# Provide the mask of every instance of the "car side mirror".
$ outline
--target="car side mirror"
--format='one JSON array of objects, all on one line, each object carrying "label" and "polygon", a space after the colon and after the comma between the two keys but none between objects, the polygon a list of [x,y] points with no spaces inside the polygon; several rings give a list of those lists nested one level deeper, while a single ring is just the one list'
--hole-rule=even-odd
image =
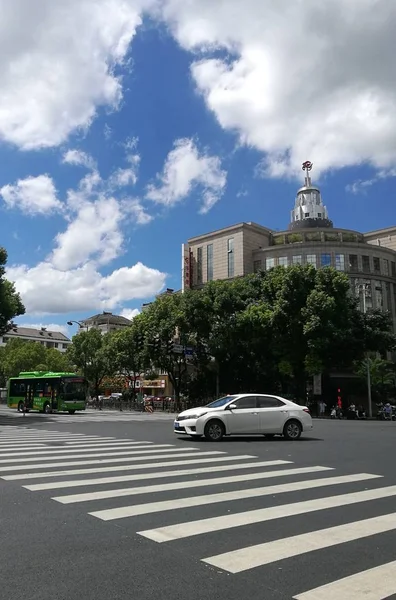
[{"label": "car side mirror", "polygon": [[231,404],[227,406],[228,411],[229,410],[233,410],[237,409],[237,405],[235,404]]}]

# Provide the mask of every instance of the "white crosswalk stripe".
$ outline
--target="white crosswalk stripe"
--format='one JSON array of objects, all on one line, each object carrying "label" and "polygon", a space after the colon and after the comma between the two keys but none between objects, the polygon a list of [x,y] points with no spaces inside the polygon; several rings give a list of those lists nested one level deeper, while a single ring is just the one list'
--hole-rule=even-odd
[{"label": "white crosswalk stripe", "polygon": [[19,419],[24,418],[27,422],[31,415],[36,419],[41,419],[45,422],[53,423],[56,422],[64,424],[71,423],[84,423],[119,422],[136,422],[170,421],[175,419],[175,414],[159,411],[154,411],[153,413],[143,412],[107,410],[102,411],[90,409],[71,415],[65,413],[55,414],[30,413],[24,417],[22,414],[8,408],[0,407],[0,423],[2,418],[10,422],[14,419]]},{"label": "white crosswalk stripe", "polygon": [[[289,460],[262,460],[253,454],[230,455],[225,444],[213,450],[202,444],[188,447],[176,444],[157,444],[147,440],[143,441],[23,428],[0,427],[0,486],[10,482],[19,482],[24,489],[60,504],[68,504],[101,521],[122,521],[136,533],[152,542],[173,546],[195,537],[199,538],[199,559],[215,569],[235,574],[248,572],[333,548],[337,560],[337,551],[342,545],[376,536],[376,546],[380,545],[381,535],[396,534],[396,513],[372,515],[357,520],[355,516],[331,527],[309,527],[309,521],[304,520],[304,532],[283,536],[277,532],[276,538],[266,542],[259,525],[271,521],[278,522],[325,511],[356,506],[371,506],[376,502],[396,498],[396,485],[390,485],[379,473],[339,473],[329,466],[318,465],[300,466]],[[396,593],[396,561],[370,569],[359,570],[313,589],[304,589],[304,576],[299,577],[290,596],[297,600],[331,600],[335,597],[345,600],[383,600]],[[257,542],[246,544],[246,538],[237,534],[252,526],[257,528]],[[146,530],[140,525],[141,521],[156,528]],[[223,536],[218,544],[214,536],[221,532]],[[230,538],[230,548],[224,547],[224,540]],[[156,515],[156,521],[151,524],[151,515]]]}]

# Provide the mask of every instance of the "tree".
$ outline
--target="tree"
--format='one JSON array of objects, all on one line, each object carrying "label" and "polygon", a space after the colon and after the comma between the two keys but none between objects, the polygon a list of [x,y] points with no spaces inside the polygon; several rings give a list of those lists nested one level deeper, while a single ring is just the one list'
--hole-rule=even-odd
[{"label": "tree", "polygon": [[148,310],[134,318],[134,323],[145,332],[145,366],[149,365],[153,368],[157,368],[167,373],[172,384],[177,402],[179,402],[181,393],[186,386],[188,373],[188,362],[184,354],[179,354],[169,350],[171,343],[176,340],[185,347],[191,344],[191,329],[189,323],[189,317],[186,307],[185,294],[173,294],[157,298],[150,306]]},{"label": "tree", "polygon": [[112,374],[112,366],[109,361],[109,355],[107,347],[111,334],[102,335],[100,331],[95,329],[90,329],[89,331],[79,333],[72,338],[72,345],[67,349],[67,354],[72,364],[76,366],[88,381],[93,389],[95,397],[99,396],[100,387],[104,376]]},{"label": "tree", "polygon": [[135,398],[136,390],[136,379],[142,373],[147,362],[147,357],[144,351],[144,344],[145,332],[143,327],[143,323],[135,318],[130,326],[118,331],[114,332],[109,339],[106,349],[108,357],[108,361],[112,366],[113,371],[127,376],[132,384],[130,388],[132,392],[132,397]]},{"label": "tree", "polygon": [[385,401],[396,392],[396,366],[394,362],[385,360],[376,356],[375,358],[366,358],[360,362],[356,363],[355,368],[356,366],[355,372],[363,381],[367,381],[367,366],[370,371],[371,387],[378,401]]},{"label": "tree", "polygon": [[4,278],[5,272],[5,266],[7,262],[7,253],[5,249],[0,247],[0,335],[6,333],[12,326],[12,319],[17,316],[21,315],[25,313],[25,308],[21,300],[19,293],[16,292],[14,284]]},{"label": "tree", "polygon": [[74,369],[67,355],[52,348],[50,349],[36,342],[17,339],[10,339],[5,347],[1,348],[1,368],[5,378],[18,376],[20,372],[37,370],[59,372],[70,372]]}]

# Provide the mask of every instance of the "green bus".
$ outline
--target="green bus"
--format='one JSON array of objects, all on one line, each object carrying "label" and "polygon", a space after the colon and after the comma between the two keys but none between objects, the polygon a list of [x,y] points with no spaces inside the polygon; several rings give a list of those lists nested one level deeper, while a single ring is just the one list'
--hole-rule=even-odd
[{"label": "green bus", "polygon": [[21,372],[18,377],[9,378],[7,385],[7,404],[9,408],[15,408],[19,411],[26,411],[35,410],[46,413],[58,412],[65,411],[74,414],[76,410],[85,410],[86,406],[86,399],[88,387],[87,382],[84,378],[73,373],[59,373],[40,371],[34,371],[30,372]]}]

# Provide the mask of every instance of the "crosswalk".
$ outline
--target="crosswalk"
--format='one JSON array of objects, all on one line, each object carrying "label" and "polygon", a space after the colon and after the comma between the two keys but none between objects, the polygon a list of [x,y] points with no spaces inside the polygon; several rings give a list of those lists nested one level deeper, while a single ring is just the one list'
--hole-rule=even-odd
[{"label": "crosswalk", "polygon": [[72,415],[66,413],[52,414],[48,415],[43,413],[33,412],[25,416],[15,410],[11,410],[7,408],[0,407],[0,424],[5,424],[12,423],[14,419],[30,419],[36,421],[39,419],[51,423],[58,422],[62,424],[75,423],[99,423],[103,422],[107,423],[116,422],[142,422],[165,421],[173,421],[176,415],[165,412],[155,411],[152,413],[142,412],[106,410],[88,410]]},{"label": "crosswalk", "polygon": [[[43,499],[84,511],[88,518],[122,523],[150,544],[158,544],[158,549],[184,547],[209,568],[235,576],[256,572],[278,565],[333,548],[335,560],[342,545],[368,540],[374,535],[376,547],[381,545],[381,536],[396,533],[396,512],[384,513],[382,501],[396,499],[396,486],[376,473],[342,473],[331,467],[322,465],[300,466],[289,460],[265,460],[253,454],[229,454],[222,445],[215,446],[156,443],[136,440],[22,427],[2,426],[0,430],[0,488],[13,482],[29,492],[42,495]],[[293,589],[290,596],[297,600],[332,600],[335,596],[343,600],[383,600],[396,593],[396,550],[384,564],[354,572],[308,590],[302,576],[297,582],[300,589]],[[309,517],[352,506],[351,516],[356,507],[372,507],[375,502],[380,506],[378,514],[370,512],[337,524],[332,521],[330,526],[309,526]],[[292,530],[292,535],[267,536],[271,523],[280,524],[303,516],[305,521],[301,531]],[[255,540],[242,533],[250,530]],[[191,541],[187,547],[181,544]]]}]

